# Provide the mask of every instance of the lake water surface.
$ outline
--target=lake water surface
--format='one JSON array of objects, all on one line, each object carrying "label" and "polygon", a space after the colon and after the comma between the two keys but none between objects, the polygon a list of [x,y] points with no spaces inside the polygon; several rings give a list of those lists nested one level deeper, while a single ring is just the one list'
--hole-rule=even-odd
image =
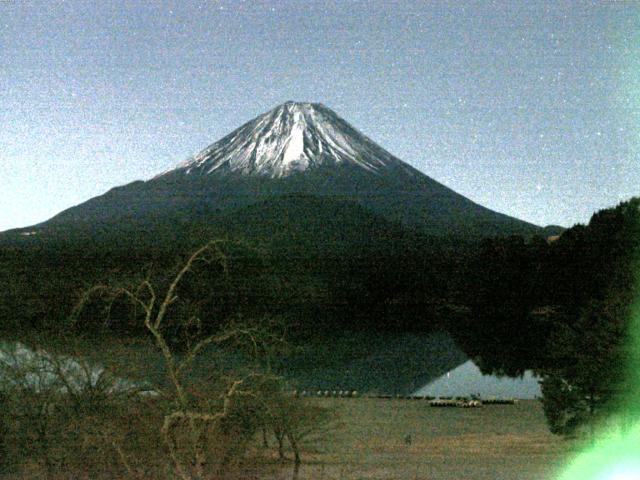
[{"label": "lake water surface", "polygon": [[418,395],[438,397],[448,397],[478,395],[482,398],[509,398],[532,399],[542,396],[538,380],[531,372],[526,372],[522,378],[499,377],[491,375],[483,375],[473,361],[469,360],[461,365],[424,386],[413,394]]}]

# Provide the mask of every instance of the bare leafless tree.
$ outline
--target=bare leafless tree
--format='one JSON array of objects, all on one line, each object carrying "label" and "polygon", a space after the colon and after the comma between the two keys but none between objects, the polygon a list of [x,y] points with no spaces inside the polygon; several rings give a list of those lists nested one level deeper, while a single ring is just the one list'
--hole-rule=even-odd
[{"label": "bare leafless tree", "polygon": [[[79,315],[88,303],[97,297],[107,301],[107,311],[116,299],[126,297],[142,315],[144,326],[151,335],[163,358],[171,392],[163,392],[163,397],[168,398],[173,406],[165,415],[160,429],[160,433],[166,446],[174,474],[183,480],[204,479],[207,462],[207,440],[211,434],[224,427],[248,399],[253,405],[251,415],[257,417],[265,416],[283,418],[283,401],[273,401],[279,395],[264,395],[265,390],[281,384],[271,372],[271,361],[276,351],[285,345],[285,331],[281,323],[268,319],[256,322],[231,321],[216,333],[187,339],[186,350],[176,355],[166,337],[165,328],[170,308],[179,301],[178,291],[181,283],[187,275],[194,271],[195,264],[216,262],[224,272],[228,272],[228,264],[222,241],[212,241],[195,251],[181,266],[164,291],[159,291],[148,276],[131,287],[115,286],[102,284],[93,286],[84,292],[71,317],[72,323],[76,323]],[[186,376],[197,357],[210,346],[218,346],[229,342],[243,349],[253,360],[253,366],[244,374],[235,378],[227,378],[226,386],[222,388],[217,402],[197,403],[185,385]],[[127,452],[115,441],[113,446],[123,466],[132,477],[140,476]],[[199,332],[200,320],[195,315],[183,321],[186,330]],[[285,433],[291,444],[296,446],[296,438],[289,427]],[[267,428],[265,418],[257,418],[256,424]],[[224,382],[225,376],[218,374],[218,383]],[[299,464],[299,455],[296,447],[296,460]],[[275,428],[272,421],[269,427]]]}]

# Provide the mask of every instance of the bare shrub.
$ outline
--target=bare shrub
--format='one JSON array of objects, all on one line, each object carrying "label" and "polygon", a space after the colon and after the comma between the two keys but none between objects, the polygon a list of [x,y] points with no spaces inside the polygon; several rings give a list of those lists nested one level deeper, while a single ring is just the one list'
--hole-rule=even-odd
[{"label": "bare shrub", "polygon": [[[213,241],[196,250],[181,267],[165,289],[158,290],[148,278],[130,287],[96,285],[85,293],[75,312],[79,313],[95,295],[111,303],[123,297],[129,299],[137,311],[142,312],[142,321],[163,357],[168,385],[155,401],[162,414],[159,430],[171,474],[183,480],[200,479],[213,476],[222,477],[231,469],[240,463],[254,440],[258,431],[283,427],[287,438],[295,453],[296,465],[300,462],[299,443],[312,423],[303,421],[302,409],[290,400],[284,401],[283,384],[271,372],[271,360],[275,353],[286,344],[282,325],[272,319],[262,319],[256,322],[230,321],[213,334],[203,335],[197,309],[191,307],[179,309],[184,343],[180,352],[176,353],[174,345],[167,337],[167,332],[176,332],[176,324],[168,319],[176,305],[180,305],[178,291],[183,278],[193,274],[195,265],[201,263],[219,263],[222,272],[227,271],[227,259],[222,249],[223,242]],[[211,368],[211,374],[206,381],[195,384],[190,374],[195,361],[203,352],[208,351],[208,360],[214,362],[224,346],[233,346],[236,351],[244,351],[254,361],[248,367],[236,372],[225,371],[221,363]],[[143,475],[143,464],[134,459],[133,452],[138,451],[117,438],[112,442],[122,465],[131,477]]]},{"label": "bare shrub", "polygon": [[[219,242],[211,242],[194,252],[164,287],[156,287],[148,277],[130,286],[95,285],[84,293],[71,318],[71,326],[86,306],[91,305],[91,311],[108,311],[115,301],[121,309],[125,298],[134,307],[131,315],[143,324],[164,363],[164,378],[152,385],[146,380],[128,380],[114,373],[117,365],[107,368],[85,360],[82,354],[55,354],[53,348],[24,347],[21,343],[0,347],[0,421],[6,442],[0,436],[0,468],[33,478],[175,478],[190,480],[239,477],[246,467],[255,472],[264,450],[259,445],[269,432],[277,436],[281,459],[287,450],[292,450],[296,467],[300,465],[302,444],[325,423],[325,413],[288,394],[286,384],[270,370],[273,358],[287,346],[284,322],[266,317],[251,321],[236,318],[220,325],[214,333],[205,331],[193,305],[180,309],[179,288],[183,278],[195,274],[195,264],[218,262],[223,273],[226,268],[226,258]],[[230,368],[224,353],[229,350],[241,353],[248,362]],[[180,332],[182,343],[175,343],[176,332]],[[62,343],[68,346],[74,339],[65,337]],[[106,304],[106,309],[97,308],[95,302]],[[182,325],[171,317],[176,311]],[[269,468],[267,458],[262,467]]]},{"label": "bare shrub", "polygon": [[62,477],[69,471],[96,473],[117,469],[117,459],[107,441],[117,427],[112,419],[115,413],[127,409],[136,387],[113,376],[104,368],[90,365],[87,361],[54,354],[38,348],[31,349],[19,344],[5,345],[0,349],[0,385],[3,401],[3,432],[10,441],[6,441],[5,457],[12,470],[32,471],[35,476],[39,471],[45,478]]}]

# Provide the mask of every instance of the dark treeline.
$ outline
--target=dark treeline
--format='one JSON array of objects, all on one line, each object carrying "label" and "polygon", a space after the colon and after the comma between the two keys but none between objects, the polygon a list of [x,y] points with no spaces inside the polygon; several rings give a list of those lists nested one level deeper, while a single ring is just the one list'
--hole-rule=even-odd
[{"label": "dark treeline", "polygon": [[[591,392],[591,409],[609,396],[600,393],[622,378],[611,365],[622,362],[621,349],[633,299],[638,250],[640,198],[594,214],[588,225],[577,225],[556,238],[514,236],[481,240],[428,236],[402,227],[350,202],[294,196],[253,205],[215,222],[186,223],[177,218],[146,230],[130,227],[129,231],[93,225],[82,234],[61,231],[50,235],[5,240],[0,247],[0,317],[6,330],[61,328],[84,290],[98,283],[132,285],[149,276],[158,285],[166,284],[191,252],[211,238],[230,238],[224,246],[229,268],[225,273],[218,263],[200,263],[180,287],[180,307],[173,311],[176,341],[187,318],[200,318],[199,328],[211,332],[233,317],[280,316],[294,337],[309,337],[336,330],[431,331],[446,328],[483,371],[516,376],[531,368],[543,374],[547,399],[552,397],[553,386],[572,376]],[[123,298],[106,312],[99,300],[86,308],[77,326],[85,331],[105,329],[115,334],[139,334],[141,327]],[[603,358],[601,371],[590,371],[601,383],[586,383],[571,368],[589,371],[595,356]]]},{"label": "dark treeline", "polygon": [[[198,315],[204,328],[213,330],[232,317],[280,316],[290,325],[290,333],[303,337],[334,330],[375,329],[431,331],[445,325],[451,313],[451,295],[464,289],[463,280],[475,245],[473,241],[424,235],[408,230],[353,203],[308,197],[284,197],[278,200],[250,206],[217,222],[176,225],[181,219],[166,220],[146,229],[125,223],[118,228],[108,225],[82,225],[29,237],[6,237],[0,247],[0,282],[5,286],[0,297],[0,317],[7,330],[60,328],[85,290],[96,283],[134,285],[147,275],[158,285],[166,284],[189,254],[212,238],[229,239],[223,247],[228,258],[228,272],[201,262],[180,288],[180,311],[173,312],[177,326],[182,318]],[[106,328],[115,334],[136,334],[141,324],[131,316],[131,310],[123,300],[110,305],[108,316],[100,302],[84,310],[80,326],[85,331]]]},{"label": "dark treeline", "polygon": [[[424,239],[425,244],[398,244],[392,249],[376,245],[358,248],[357,252],[311,253],[304,256],[283,256],[251,243],[229,243],[224,247],[229,259],[227,272],[207,264],[199,264],[181,288],[181,308],[189,308],[204,321],[214,328],[232,316],[256,317],[269,314],[285,317],[295,332],[311,334],[336,329],[377,329],[430,331],[446,323],[447,296],[457,285],[464,267],[459,245],[443,245],[440,239],[436,249],[431,239]],[[180,263],[194,247],[190,244],[173,244],[171,249],[129,249],[125,251],[51,244],[43,247],[5,248],[0,252],[0,281],[3,286],[0,302],[0,317],[3,321],[2,328],[13,332],[28,329],[56,329],[66,324],[67,318],[85,290],[97,284],[133,285],[148,275],[160,286],[167,283]],[[108,317],[99,304],[83,313],[83,330],[107,328],[114,333],[135,334],[141,325],[131,317],[129,307],[112,304]]]},{"label": "dark treeline", "polygon": [[468,305],[471,314],[455,330],[457,336],[484,371],[516,375],[527,369],[542,369],[557,361],[547,347],[553,333],[565,327],[576,328],[589,312],[598,309],[609,312],[616,311],[621,321],[628,321],[635,290],[635,276],[637,271],[640,236],[640,199],[633,199],[614,208],[602,210],[594,214],[588,225],[578,225],[565,231],[561,236],[547,240],[535,238],[526,241],[522,236],[487,240],[483,242],[477,255],[473,256],[469,271],[472,276],[468,280]]},{"label": "dark treeline", "polygon": [[518,375],[531,368],[542,377],[543,405],[551,430],[560,434],[573,434],[620,408],[636,391],[630,379],[628,369],[634,353],[630,329],[638,293],[638,274],[640,266],[640,199],[636,198],[612,208],[596,212],[587,225],[578,225],[564,232],[559,238],[546,241],[536,238],[527,241],[519,237],[486,240],[482,245],[478,254],[473,256],[469,270],[468,299],[469,315],[461,317],[462,321],[452,325],[451,331],[464,349],[486,373]]}]

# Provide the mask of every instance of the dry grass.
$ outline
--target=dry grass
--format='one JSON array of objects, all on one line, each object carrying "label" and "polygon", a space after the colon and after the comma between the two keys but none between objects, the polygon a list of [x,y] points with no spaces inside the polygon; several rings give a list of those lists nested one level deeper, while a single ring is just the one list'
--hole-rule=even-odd
[{"label": "dry grass", "polygon": [[[485,406],[479,409],[430,408],[426,401],[358,398],[354,399],[324,398],[309,400],[313,405],[328,407],[337,413],[338,421],[328,439],[305,447],[299,480],[413,479],[428,480],[552,480],[575,448],[575,444],[550,434],[545,423],[540,403],[535,401],[524,401],[514,405]],[[150,345],[140,342],[106,341],[94,349],[80,347],[78,351],[65,351],[62,347],[60,353],[84,355],[101,364],[111,366],[118,374],[139,379],[146,377],[162,378],[161,358]],[[126,428],[114,433],[133,457],[147,451],[161,465],[164,452],[157,431],[161,412],[140,404],[146,415],[139,415],[129,409],[118,422],[112,414],[110,424],[122,424]],[[259,437],[247,453],[244,471],[252,478],[291,478],[292,465],[288,464],[280,469],[272,437],[270,450],[261,450]],[[113,452],[102,452],[103,460],[113,465],[113,479],[124,472]],[[136,435],[129,437],[125,432],[133,429],[150,441],[155,442],[152,449],[134,442]],[[92,442],[77,438],[75,448],[83,447],[91,451]],[[146,421],[134,426],[130,421],[130,415]],[[411,444],[407,445],[404,438],[411,434]]]},{"label": "dry grass", "polygon": [[[301,468],[300,479],[381,479],[456,480],[460,479],[489,480],[534,480],[551,479],[571,453],[573,444],[552,435],[548,432],[539,402],[526,400],[515,405],[487,406],[477,409],[431,409],[426,402],[417,400],[362,399],[319,399],[315,400],[338,411],[342,419],[341,426],[337,428],[332,442],[322,450],[311,454],[309,463]],[[411,444],[407,445],[404,438],[411,434]]]}]

